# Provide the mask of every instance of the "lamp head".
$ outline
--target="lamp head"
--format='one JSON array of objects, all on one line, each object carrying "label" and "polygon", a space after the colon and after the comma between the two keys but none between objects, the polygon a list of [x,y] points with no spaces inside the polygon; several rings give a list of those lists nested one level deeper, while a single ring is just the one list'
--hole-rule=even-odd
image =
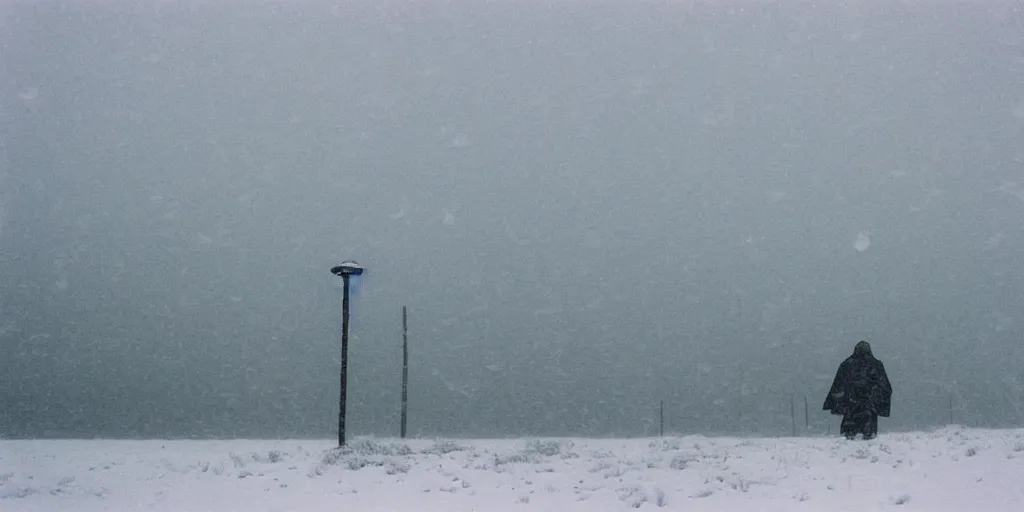
[{"label": "lamp head", "polygon": [[348,260],[332,268],[331,273],[340,277],[357,276],[362,274],[364,270],[358,263],[352,260]]}]

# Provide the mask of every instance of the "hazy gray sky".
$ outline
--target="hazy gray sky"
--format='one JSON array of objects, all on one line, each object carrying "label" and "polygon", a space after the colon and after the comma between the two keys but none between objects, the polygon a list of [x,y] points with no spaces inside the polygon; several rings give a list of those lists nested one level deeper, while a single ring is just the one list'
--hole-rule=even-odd
[{"label": "hazy gray sky", "polygon": [[0,431],[13,436],[331,436],[335,429],[341,293],[329,267],[352,257],[369,269],[353,302],[349,417],[354,434],[398,433],[401,305],[409,305],[412,349],[410,431],[413,435],[638,435],[654,432],[658,401],[666,400],[668,428],[683,432],[788,433],[790,395],[809,398],[815,432],[836,421],[819,409],[836,367],[860,338],[870,340],[895,386],[893,414],[882,430],[926,427],[948,422],[951,394],[955,421],[976,425],[1020,425],[1024,418],[1024,317],[1024,13],[1016,2],[857,2],[855,6],[778,2],[556,2],[467,2],[376,2],[374,7],[332,7],[326,2],[4,2],[0,24]]}]

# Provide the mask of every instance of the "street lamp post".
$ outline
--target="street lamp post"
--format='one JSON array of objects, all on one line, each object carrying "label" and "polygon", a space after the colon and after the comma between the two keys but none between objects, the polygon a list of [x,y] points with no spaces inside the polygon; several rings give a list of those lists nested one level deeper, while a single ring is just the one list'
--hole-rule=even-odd
[{"label": "street lamp post", "polygon": [[339,407],[338,440],[339,446],[344,446],[346,439],[345,423],[346,419],[347,385],[348,349],[349,305],[349,293],[350,277],[363,274],[363,268],[354,261],[348,260],[339,265],[332,268],[331,273],[342,278],[343,282],[342,325],[342,336],[340,382]]}]

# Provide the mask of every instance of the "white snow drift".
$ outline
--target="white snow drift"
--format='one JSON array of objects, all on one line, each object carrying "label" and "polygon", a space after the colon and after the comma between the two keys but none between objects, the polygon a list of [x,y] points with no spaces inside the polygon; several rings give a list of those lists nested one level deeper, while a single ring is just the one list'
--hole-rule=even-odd
[{"label": "white snow drift", "polygon": [[330,441],[181,441],[47,440],[0,441],[0,510],[32,512],[73,511],[534,511],[676,510],[695,511],[957,511],[1011,512],[1024,510],[1024,430],[980,430],[951,427],[932,432],[885,434],[868,442],[823,438],[748,439],[693,436],[627,440],[561,439],[465,441],[358,439],[342,450],[334,449]]}]

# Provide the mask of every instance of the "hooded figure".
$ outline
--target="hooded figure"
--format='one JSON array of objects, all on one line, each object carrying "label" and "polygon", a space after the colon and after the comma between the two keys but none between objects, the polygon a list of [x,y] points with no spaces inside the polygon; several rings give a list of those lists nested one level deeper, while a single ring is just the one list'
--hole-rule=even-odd
[{"label": "hooded figure", "polygon": [[830,391],[825,400],[823,408],[843,417],[840,430],[845,437],[852,440],[859,433],[863,435],[863,439],[871,439],[877,435],[878,416],[889,417],[892,391],[883,363],[873,356],[870,345],[865,341],[861,341],[855,345],[854,353],[840,364]]}]

